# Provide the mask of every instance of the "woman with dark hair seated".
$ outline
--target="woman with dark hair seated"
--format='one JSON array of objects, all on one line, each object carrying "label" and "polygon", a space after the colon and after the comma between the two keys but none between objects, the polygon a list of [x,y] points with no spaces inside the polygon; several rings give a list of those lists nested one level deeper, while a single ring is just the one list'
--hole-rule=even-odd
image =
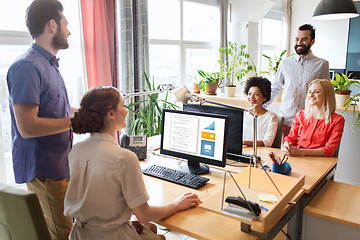
[{"label": "woman with dark hair seated", "polygon": [[[257,121],[257,146],[271,147],[275,137],[277,129],[278,124],[277,115],[263,107],[264,103],[270,100],[271,96],[271,83],[268,79],[261,77],[251,77],[245,82],[244,92],[247,96],[248,101],[253,108],[253,112],[258,116]],[[243,136],[243,145],[252,146],[253,144],[253,117],[250,113],[246,112],[244,113]]]},{"label": "woman with dark hair seated", "polygon": [[297,113],[288,136],[284,138],[281,151],[286,154],[292,156],[308,155],[313,156],[323,156],[330,157],[334,155],[340,143],[343,131],[345,120],[341,115],[335,113],[336,103],[334,91],[333,87],[330,81],[326,79],[317,79],[312,81],[309,85],[308,91],[305,104],[305,110],[302,110]]},{"label": "woman with dark hair seated", "polygon": [[[65,199],[65,215],[75,219],[69,238],[79,240],[84,239],[88,240],[97,239],[118,240],[165,239],[164,236],[156,235],[156,225],[144,225],[140,224],[165,218],[177,212],[197,206],[198,202],[197,194],[185,193],[173,202],[163,206],[149,206],[147,202],[149,198],[143,181],[138,159],[135,153],[120,147],[115,138],[116,131],[126,126],[125,118],[128,112],[124,105],[124,102],[118,90],[112,87],[97,87],[90,90],[83,96],[80,107],[75,113],[74,117],[71,121],[71,127],[75,133],[91,133],[90,137],[74,146],[69,154],[70,180]],[[129,222],[133,213],[139,221]]]}]

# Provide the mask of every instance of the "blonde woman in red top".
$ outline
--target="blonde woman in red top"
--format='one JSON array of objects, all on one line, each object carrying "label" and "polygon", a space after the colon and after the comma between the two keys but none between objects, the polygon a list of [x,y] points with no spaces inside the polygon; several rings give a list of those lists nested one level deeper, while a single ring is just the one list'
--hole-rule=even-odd
[{"label": "blonde woman in red top", "polygon": [[345,120],[341,115],[335,113],[336,102],[333,87],[330,81],[326,79],[315,79],[309,85],[305,105],[305,110],[302,110],[297,113],[288,136],[284,138],[281,149],[283,153],[292,156],[308,155],[309,156],[323,156],[330,157],[334,155],[340,143],[343,131]]}]

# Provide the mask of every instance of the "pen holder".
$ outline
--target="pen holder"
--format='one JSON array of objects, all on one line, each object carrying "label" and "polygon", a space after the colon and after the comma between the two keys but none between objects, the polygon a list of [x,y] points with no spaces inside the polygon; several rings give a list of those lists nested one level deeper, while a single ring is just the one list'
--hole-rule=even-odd
[{"label": "pen holder", "polygon": [[273,163],[273,172],[278,173],[285,175],[289,175],[292,169],[290,164],[287,162],[284,163],[280,165]]}]

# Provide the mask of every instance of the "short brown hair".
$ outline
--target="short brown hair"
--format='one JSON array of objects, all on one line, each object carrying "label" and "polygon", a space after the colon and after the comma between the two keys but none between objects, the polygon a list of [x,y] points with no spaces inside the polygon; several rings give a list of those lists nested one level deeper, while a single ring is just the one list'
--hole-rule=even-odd
[{"label": "short brown hair", "polygon": [[25,19],[26,25],[32,38],[34,39],[43,33],[46,23],[53,19],[60,26],[60,21],[62,17],[60,12],[63,12],[63,5],[57,0],[34,0],[29,6],[26,10]]}]

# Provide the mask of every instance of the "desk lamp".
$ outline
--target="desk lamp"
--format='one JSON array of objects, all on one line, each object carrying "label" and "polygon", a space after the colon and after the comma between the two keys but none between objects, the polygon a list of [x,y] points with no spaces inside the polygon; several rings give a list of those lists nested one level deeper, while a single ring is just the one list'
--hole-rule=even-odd
[{"label": "desk lamp", "polygon": [[[250,162],[250,172],[252,163],[255,165],[257,157],[257,117],[258,117],[253,111],[254,105],[252,108],[248,109],[243,108],[236,106],[221,103],[205,99],[205,98],[200,97],[195,94],[191,93],[190,92],[185,86],[178,88],[171,90],[171,91],[179,101],[180,101],[184,104],[187,104],[190,99],[190,102],[199,102],[201,106],[204,102],[209,103],[216,105],[222,106],[230,108],[244,111],[248,112],[252,115],[254,119],[253,124],[253,131],[254,129],[253,136],[253,159],[252,157],[253,162]],[[250,184],[251,174],[249,174],[249,186],[250,188]]]},{"label": "desk lamp", "polygon": [[170,91],[175,89],[175,87],[170,84],[162,84],[160,88],[160,89],[152,91],[138,92],[126,94],[122,93],[123,97],[123,101],[124,100],[130,97],[135,97],[148,95],[156,93],[161,93],[166,91]]}]

